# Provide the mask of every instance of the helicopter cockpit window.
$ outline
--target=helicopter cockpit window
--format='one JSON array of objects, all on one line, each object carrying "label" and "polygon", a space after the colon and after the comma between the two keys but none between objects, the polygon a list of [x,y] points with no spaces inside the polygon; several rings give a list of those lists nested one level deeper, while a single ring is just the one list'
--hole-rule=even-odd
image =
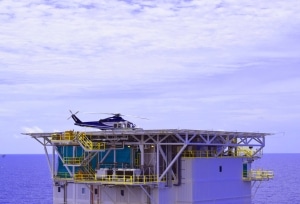
[{"label": "helicopter cockpit window", "polygon": [[118,124],[116,122],[114,125],[114,128],[117,128],[118,126]]}]

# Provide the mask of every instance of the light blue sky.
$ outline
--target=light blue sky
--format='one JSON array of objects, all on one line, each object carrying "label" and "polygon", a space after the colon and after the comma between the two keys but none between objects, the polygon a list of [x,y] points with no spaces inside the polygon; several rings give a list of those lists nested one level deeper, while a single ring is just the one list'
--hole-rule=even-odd
[{"label": "light blue sky", "polygon": [[299,153],[300,109],[300,1],[264,0],[255,1],[251,0],[201,0],[197,1],[179,0],[131,0],[126,1],[116,0],[87,1],[71,0],[60,1],[42,0],[18,1],[6,0],[0,2],[0,129],[0,154],[17,153],[43,153],[42,145],[20,132],[38,132],[61,131],[72,129],[79,130],[87,130],[73,126],[73,120],[66,120],[70,115],[68,110],[79,111],[78,117],[84,121],[100,119],[106,115],[88,115],[83,112],[117,112],[149,118],[151,120],[142,120],[134,118],[125,118],[146,129],[171,128],[182,128],[217,130],[268,132],[276,134],[267,138],[265,152],[290,153]]}]

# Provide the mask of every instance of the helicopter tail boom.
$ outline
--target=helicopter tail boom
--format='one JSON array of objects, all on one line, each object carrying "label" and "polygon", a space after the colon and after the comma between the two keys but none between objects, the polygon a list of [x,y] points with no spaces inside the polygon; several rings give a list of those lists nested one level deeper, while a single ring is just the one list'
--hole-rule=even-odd
[{"label": "helicopter tail boom", "polygon": [[81,123],[83,122],[74,114],[71,115],[73,116],[71,116],[75,122],[76,123],[80,124]]},{"label": "helicopter tail boom", "polygon": [[80,111],[78,111],[75,113],[74,113],[70,110],[69,110],[71,114],[72,115],[68,118],[69,120],[72,116],[72,118],[75,122],[76,124],[80,124],[83,122],[75,115]]}]

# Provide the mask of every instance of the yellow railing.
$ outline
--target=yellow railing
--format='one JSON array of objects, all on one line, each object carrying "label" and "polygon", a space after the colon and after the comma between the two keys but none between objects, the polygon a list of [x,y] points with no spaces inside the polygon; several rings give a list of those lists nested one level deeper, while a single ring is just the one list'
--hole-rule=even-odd
[{"label": "yellow railing", "polygon": [[247,181],[260,181],[272,179],[274,178],[274,173],[273,171],[265,170],[252,170],[248,172],[244,172],[243,175],[243,179]]},{"label": "yellow railing", "polygon": [[79,142],[86,148],[88,149],[92,149],[93,143],[92,145],[92,141],[87,138],[85,133],[80,133],[78,137]]},{"label": "yellow railing", "polygon": [[91,150],[105,150],[105,143],[101,142],[93,142],[87,137],[85,133],[81,133],[78,135],[78,139],[81,144],[86,148],[84,149]]},{"label": "yellow railing", "polygon": [[109,175],[97,177],[96,176],[95,174],[82,173],[80,172],[74,175],[74,180],[77,181],[95,181],[103,183],[126,184],[140,184],[153,183],[157,183],[157,176],[155,175],[143,175],[139,176],[121,175]]},{"label": "yellow railing", "polygon": [[194,157],[201,158],[214,157],[217,153],[216,151],[202,150],[204,151],[196,150],[187,150],[182,153],[182,157],[187,157],[192,158]]},{"label": "yellow railing", "polygon": [[112,183],[129,184],[141,184],[152,183],[156,183],[158,182],[157,177],[156,175],[143,175],[139,176],[121,175],[111,175],[107,176],[95,178],[98,181],[108,183]]},{"label": "yellow railing", "polygon": [[65,131],[64,135],[64,139],[67,140],[73,140],[75,138],[74,133],[73,131]]},{"label": "yellow railing", "polygon": [[97,150],[105,150],[105,143],[101,142],[93,142],[93,146],[92,149]]},{"label": "yellow railing", "polygon": [[51,140],[62,140],[62,138],[63,138],[61,134],[52,134],[51,136]]},{"label": "yellow railing", "polygon": [[51,135],[51,139],[54,140],[74,140],[75,136],[74,137],[74,132],[72,131],[65,131],[63,134],[55,133]]},{"label": "yellow railing", "polygon": [[76,173],[74,175],[74,180],[80,181],[87,180],[87,181],[94,180],[95,178],[95,171],[91,166],[87,165],[88,166],[82,166],[80,170]]},{"label": "yellow railing", "polygon": [[58,178],[70,179],[71,177],[69,173],[65,172],[58,172],[55,177]]},{"label": "yellow railing", "polygon": [[83,159],[83,157],[66,157],[63,159],[65,164],[78,165],[80,165],[82,163]]},{"label": "yellow railing", "polygon": [[83,166],[83,168],[85,172],[85,173],[94,175],[95,173],[95,171],[91,166],[87,165],[88,166]]},{"label": "yellow railing", "polygon": [[[211,150],[187,150],[182,153],[182,157],[195,158],[209,158],[214,157],[217,155],[217,151]],[[221,154],[217,157],[251,157],[253,156],[253,152],[252,150],[244,149],[239,149],[235,152],[237,153],[233,152],[225,155]]]},{"label": "yellow railing", "polygon": [[261,150],[257,151],[259,150],[250,149],[249,147],[238,147],[237,150],[237,156],[242,157],[251,157],[255,154],[256,156],[261,157],[263,155],[263,151]]},{"label": "yellow railing", "polygon": [[74,180],[77,181],[88,181],[95,180],[95,178],[94,174],[84,173],[77,173],[75,174],[74,175]]}]

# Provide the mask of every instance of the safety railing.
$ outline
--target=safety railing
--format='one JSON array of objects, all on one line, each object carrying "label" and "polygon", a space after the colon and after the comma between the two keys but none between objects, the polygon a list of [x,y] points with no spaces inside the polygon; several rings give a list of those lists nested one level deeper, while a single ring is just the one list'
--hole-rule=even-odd
[{"label": "safety railing", "polygon": [[74,174],[74,180],[77,181],[85,181],[83,180],[89,181],[94,180],[95,176],[95,171],[91,166],[87,165],[88,166],[82,166],[78,172]]},{"label": "safety railing", "polygon": [[101,142],[93,142],[93,144],[92,149],[95,150],[105,150],[105,143]]},{"label": "safety railing", "polygon": [[182,157],[195,158],[201,158],[214,157],[212,156],[216,155],[216,151],[210,151],[206,150],[202,151],[196,150],[187,150],[182,153]]},{"label": "safety railing", "polygon": [[65,131],[63,134],[59,133],[55,133],[51,135],[51,140],[67,140],[71,141],[69,140],[74,140],[75,136],[74,137],[74,132],[72,131]]},{"label": "safety railing", "polygon": [[[216,157],[217,153],[217,151],[205,150],[187,150],[182,153],[182,157],[193,158],[207,158]],[[219,154],[218,157],[239,157],[252,157],[254,153],[254,151],[246,149],[237,149],[237,151],[235,152],[228,152],[223,154]],[[261,155],[260,151],[259,154],[260,155]]]},{"label": "safety railing", "polygon": [[82,167],[85,173],[89,174],[93,174],[94,176],[95,172],[95,171],[91,166],[87,165],[88,166],[84,166]]},{"label": "safety railing", "polygon": [[248,147],[238,147],[237,150],[236,156],[241,157],[249,157],[249,158],[254,156],[257,157],[262,157],[263,153],[263,150],[262,149],[260,150],[253,149]]},{"label": "safety railing", "polygon": [[74,180],[77,181],[90,181],[95,180],[95,178],[94,174],[86,173],[80,173],[82,172],[74,174]]},{"label": "safety railing", "polygon": [[81,144],[87,149],[92,149],[93,143],[92,145],[92,141],[87,138],[85,133],[81,133],[78,135],[78,139]]},{"label": "safety railing", "polygon": [[249,149],[243,148],[238,148],[237,151],[237,156],[242,156],[251,157],[253,155],[253,151]]},{"label": "safety railing", "polygon": [[95,178],[96,180],[105,183],[111,183],[128,184],[143,184],[152,183],[156,183],[158,182],[157,177],[156,175],[142,175],[138,176],[120,175],[108,175],[110,176],[96,177]]},{"label": "safety railing", "polygon": [[78,182],[82,181],[91,181],[103,183],[108,184],[122,184],[126,185],[141,184],[156,183],[158,182],[157,177],[156,175],[142,175],[138,176],[122,175],[109,175],[97,176],[94,174],[83,173],[79,172],[74,175],[74,180]]},{"label": "safety railing", "polygon": [[273,171],[265,170],[252,170],[250,171],[244,171],[243,174],[243,180],[248,181],[260,181],[269,180],[274,178],[274,173]]},{"label": "safety railing", "polygon": [[51,136],[51,140],[62,140],[63,136],[62,134],[52,134]]},{"label": "safety railing", "polygon": [[65,131],[64,134],[64,139],[67,140],[74,140],[75,136],[74,137],[74,132],[72,131]]},{"label": "safety railing", "polygon": [[57,178],[62,179],[71,179],[72,178],[68,172],[59,172],[53,177]]},{"label": "safety railing", "polygon": [[93,142],[87,137],[85,133],[79,133],[78,138],[78,140],[86,150],[90,151],[97,150],[105,150],[105,143],[101,142]]},{"label": "safety railing", "polygon": [[63,158],[63,160],[64,164],[69,165],[80,165],[82,162],[84,158],[82,157],[67,157]]}]

